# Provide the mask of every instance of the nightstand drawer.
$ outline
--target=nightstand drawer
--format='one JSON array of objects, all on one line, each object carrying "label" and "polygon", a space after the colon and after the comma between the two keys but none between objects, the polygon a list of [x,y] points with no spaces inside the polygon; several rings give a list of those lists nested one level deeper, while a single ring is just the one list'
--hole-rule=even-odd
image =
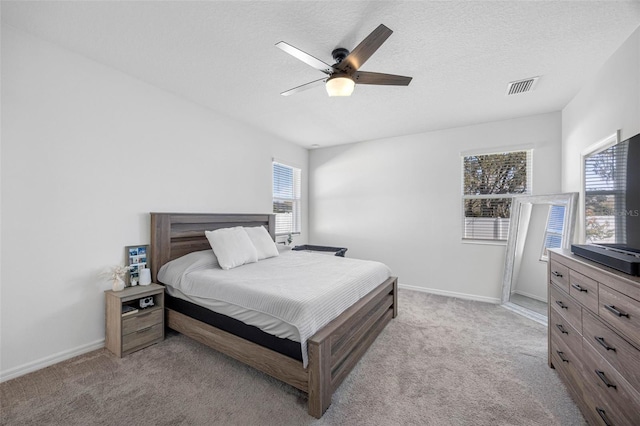
[{"label": "nightstand drawer", "polygon": [[144,329],[157,324],[162,323],[163,315],[162,309],[157,308],[146,312],[141,312],[130,316],[123,319],[122,334],[125,335]]},{"label": "nightstand drawer", "polygon": [[162,339],[163,335],[163,324],[156,324],[156,325],[143,329],[137,331],[123,336],[122,352],[127,352],[136,348],[145,346],[157,339]]}]

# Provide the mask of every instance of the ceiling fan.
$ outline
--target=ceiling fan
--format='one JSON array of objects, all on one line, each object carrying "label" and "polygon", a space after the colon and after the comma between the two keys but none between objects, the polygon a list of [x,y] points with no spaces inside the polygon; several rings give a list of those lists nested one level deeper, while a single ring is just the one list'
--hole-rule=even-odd
[{"label": "ceiling fan", "polygon": [[282,50],[327,75],[326,77],[307,83],[281,93],[281,95],[286,96],[326,83],[326,88],[329,96],[350,96],[356,84],[387,85],[408,86],[411,81],[412,77],[372,72],[359,71],[360,67],[368,60],[393,32],[382,23],[350,52],[344,48],[337,48],[331,53],[335,63],[330,65],[283,41],[278,42],[276,46]]}]

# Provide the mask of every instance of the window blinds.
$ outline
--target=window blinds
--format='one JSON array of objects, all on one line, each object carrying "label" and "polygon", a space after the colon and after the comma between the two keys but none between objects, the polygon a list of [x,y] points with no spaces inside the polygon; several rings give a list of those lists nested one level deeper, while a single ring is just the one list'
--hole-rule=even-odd
[{"label": "window blinds", "polygon": [[273,211],[276,215],[276,235],[285,235],[291,233],[299,233],[301,229],[301,170],[297,168],[273,161]]},{"label": "window blinds", "polygon": [[564,225],[565,211],[565,206],[557,205],[551,205],[549,208],[549,212],[546,225],[543,245],[542,250],[541,260],[548,260],[548,248],[560,248],[562,245],[562,237]]},{"label": "window blinds", "polygon": [[511,203],[513,195],[531,194],[532,162],[532,150],[480,155],[469,155],[463,157],[463,210],[464,214],[463,239],[505,241],[507,237],[509,228]]},{"label": "window blinds", "polygon": [[625,141],[602,151],[590,155],[585,158],[584,170],[585,192],[585,225],[587,241],[603,243],[624,243],[626,233],[625,228],[624,212],[626,211],[626,181],[629,143]]}]

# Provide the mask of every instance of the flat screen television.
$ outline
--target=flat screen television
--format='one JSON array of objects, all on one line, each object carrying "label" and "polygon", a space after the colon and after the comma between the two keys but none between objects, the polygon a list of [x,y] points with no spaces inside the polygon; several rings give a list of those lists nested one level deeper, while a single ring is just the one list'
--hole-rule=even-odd
[{"label": "flat screen television", "polygon": [[590,154],[584,158],[585,206],[585,217],[586,245],[572,245],[572,253],[606,265],[632,275],[640,275],[640,133],[628,139],[601,151]]}]

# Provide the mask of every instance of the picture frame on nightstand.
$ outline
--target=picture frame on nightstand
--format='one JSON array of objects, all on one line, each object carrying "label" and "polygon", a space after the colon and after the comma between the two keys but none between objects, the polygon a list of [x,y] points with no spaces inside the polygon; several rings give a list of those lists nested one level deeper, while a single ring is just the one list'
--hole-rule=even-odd
[{"label": "picture frame on nightstand", "polygon": [[149,267],[148,255],[149,251],[149,245],[134,245],[125,247],[126,265],[130,268],[125,277],[125,282],[127,286],[136,286],[139,282],[139,270]]}]

